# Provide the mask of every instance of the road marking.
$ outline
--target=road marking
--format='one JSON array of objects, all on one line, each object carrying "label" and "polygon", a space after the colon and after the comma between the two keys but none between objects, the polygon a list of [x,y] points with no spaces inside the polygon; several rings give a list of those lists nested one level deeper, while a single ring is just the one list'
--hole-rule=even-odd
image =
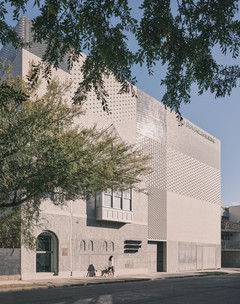
[{"label": "road marking", "polygon": [[100,296],[97,302],[97,304],[111,304],[113,303],[112,298],[112,296],[110,295],[103,295],[101,296]]}]

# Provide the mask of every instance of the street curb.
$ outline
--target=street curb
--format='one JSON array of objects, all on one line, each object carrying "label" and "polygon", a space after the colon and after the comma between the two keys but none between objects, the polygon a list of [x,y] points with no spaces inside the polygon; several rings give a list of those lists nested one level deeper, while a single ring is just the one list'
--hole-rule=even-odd
[{"label": "street curb", "polygon": [[20,285],[15,284],[3,286],[0,285],[0,293],[3,292],[7,292],[11,291],[11,292],[28,290],[47,289],[55,289],[59,288],[76,287],[87,286],[98,285],[111,284],[124,283],[137,282],[144,281],[148,281],[153,280],[150,278],[135,278],[131,279],[121,279],[114,281],[98,281],[92,282],[70,283],[64,284],[58,283],[60,284],[43,285],[19,284]]},{"label": "street curb", "polygon": [[72,283],[56,283],[58,284],[53,283],[39,284],[35,283],[31,284],[10,284],[2,285],[2,287],[0,283],[0,293],[5,292],[12,292],[28,290],[50,289],[65,288],[70,288],[86,286],[100,285],[109,284],[126,283],[146,281],[166,280],[175,279],[186,278],[199,277],[214,276],[229,275],[233,275],[230,273],[225,272],[219,273],[214,273],[208,272],[210,273],[202,273],[191,275],[168,276],[164,277],[146,278],[139,278],[119,279],[113,280],[95,281],[91,282],[91,281],[86,282]]},{"label": "street curb", "polygon": [[[195,277],[202,277],[215,276],[230,275],[230,273],[224,272],[220,273],[217,273],[219,274],[213,273],[206,273],[198,274],[190,275],[174,276],[170,277],[154,278],[153,280],[170,279],[188,278]],[[231,274],[231,275],[235,275],[233,274],[235,273]]]}]

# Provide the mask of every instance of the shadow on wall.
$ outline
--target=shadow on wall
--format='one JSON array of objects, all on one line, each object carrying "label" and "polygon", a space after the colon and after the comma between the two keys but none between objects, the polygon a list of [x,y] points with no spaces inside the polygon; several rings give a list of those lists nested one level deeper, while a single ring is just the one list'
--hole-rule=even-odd
[{"label": "shadow on wall", "polygon": [[90,264],[88,267],[87,277],[92,277],[96,276],[96,270],[93,264]]},{"label": "shadow on wall", "polygon": [[95,201],[92,197],[91,199],[86,200],[86,206],[87,214],[86,225],[92,227],[100,227],[110,229],[119,229],[125,225],[127,224],[125,223],[120,222],[102,221],[98,222],[96,219],[96,208]]}]

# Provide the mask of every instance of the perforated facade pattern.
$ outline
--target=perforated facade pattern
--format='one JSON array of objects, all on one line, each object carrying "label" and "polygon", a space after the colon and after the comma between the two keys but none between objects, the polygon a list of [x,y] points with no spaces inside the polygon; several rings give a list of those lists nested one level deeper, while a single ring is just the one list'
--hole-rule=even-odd
[{"label": "perforated facade pattern", "polygon": [[167,203],[166,195],[166,191],[160,189],[149,187],[148,202],[148,239],[151,240],[166,240],[167,236],[167,208],[166,201]]},{"label": "perforated facade pattern", "polygon": [[140,134],[137,134],[137,143],[145,155],[149,155],[151,158],[149,162],[149,165],[153,170],[150,174],[146,176],[146,180],[149,187],[154,187],[160,189],[166,189],[166,162],[164,161],[166,158],[166,146],[162,145],[159,143],[147,137]]},{"label": "perforated facade pattern", "polygon": [[166,211],[166,176],[166,131],[166,111],[162,104],[161,104],[154,99],[138,89],[137,94],[137,143],[143,152],[145,154],[151,157],[149,164],[153,171],[146,178],[146,182],[148,186],[148,238],[154,240],[165,240],[167,235]]},{"label": "perforated facade pattern", "polygon": [[166,122],[166,114],[163,106],[158,102],[141,91],[139,89],[137,92],[138,97],[137,102],[137,143],[143,152],[145,154],[151,157],[149,164],[153,170],[151,174],[146,177],[147,183],[149,187],[159,189],[166,189]]},{"label": "perforated facade pattern", "polygon": [[167,152],[167,190],[171,191],[187,196],[195,198],[217,204],[220,204],[221,200],[220,191],[220,171],[208,165],[190,157],[187,155],[179,152],[168,147]]},{"label": "perforated facade pattern", "polygon": [[[121,85],[116,81],[112,75],[105,79],[105,88],[109,95],[106,99],[107,99],[108,107],[110,111],[109,113],[103,110],[102,102],[97,97],[94,91],[88,92],[87,99],[84,103],[84,109],[89,113],[97,114],[99,117],[103,117],[110,120],[115,122],[121,125],[126,125],[136,119],[136,96],[132,96],[131,92],[129,93],[118,94],[121,89]],[[82,56],[80,62],[74,65],[71,71],[72,89],[72,95],[78,89],[79,84],[82,80],[82,75],[80,67],[84,60],[86,56]]]},{"label": "perforated facade pattern", "polygon": [[149,164],[152,169],[153,167],[153,172],[146,177],[146,182],[148,186],[148,239],[166,239],[166,174],[166,162],[163,160],[166,159],[166,147],[155,141],[140,134],[137,134],[137,144],[142,150],[144,154],[151,156]]},{"label": "perforated facade pattern", "polygon": [[190,157],[208,165],[216,169],[220,170],[220,141],[214,137],[191,122],[184,118],[180,126],[176,118],[176,114],[171,112],[167,109],[167,145],[171,148],[189,156]]}]

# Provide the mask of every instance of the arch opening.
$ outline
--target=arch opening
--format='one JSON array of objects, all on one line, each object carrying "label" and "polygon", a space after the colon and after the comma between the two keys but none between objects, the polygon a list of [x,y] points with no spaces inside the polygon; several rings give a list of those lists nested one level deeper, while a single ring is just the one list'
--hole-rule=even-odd
[{"label": "arch opening", "polygon": [[36,271],[37,273],[44,272],[51,272],[55,274],[59,273],[58,272],[58,240],[55,234],[52,234],[54,233],[48,231],[44,231],[38,236],[37,241],[36,262]]}]

